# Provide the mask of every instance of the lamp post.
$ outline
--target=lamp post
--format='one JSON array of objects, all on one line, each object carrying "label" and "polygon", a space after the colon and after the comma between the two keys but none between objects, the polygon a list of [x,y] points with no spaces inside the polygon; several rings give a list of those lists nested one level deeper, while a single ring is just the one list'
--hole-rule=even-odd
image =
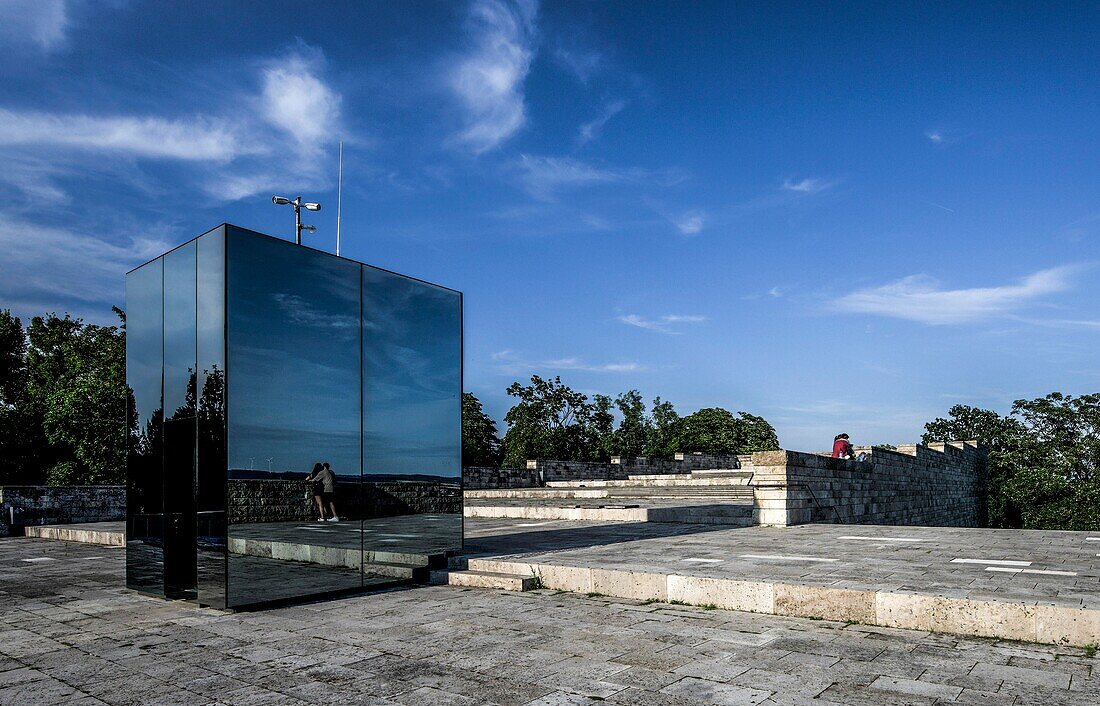
[{"label": "lamp post", "polygon": [[313,202],[302,202],[302,197],[298,196],[293,200],[288,199],[280,196],[272,196],[272,202],[276,205],[292,205],[295,213],[295,231],[296,235],[295,240],[296,244],[302,245],[302,231],[305,230],[311,233],[316,232],[316,227],[312,225],[303,225],[301,221],[300,211],[303,207],[309,211],[319,211],[322,204]]}]

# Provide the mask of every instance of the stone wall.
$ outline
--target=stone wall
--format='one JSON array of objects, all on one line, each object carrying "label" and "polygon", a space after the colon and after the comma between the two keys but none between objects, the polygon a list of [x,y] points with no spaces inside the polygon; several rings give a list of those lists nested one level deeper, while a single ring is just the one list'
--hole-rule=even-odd
[{"label": "stone wall", "polygon": [[487,489],[530,488],[540,486],[537,469],[521,469],[467,466],[463,468],[463,488],[472,490]]},{"label": "stone wall", "polygon": [[0,486],[0,536],[5,536],[16,528],[34,525],[80,523],[126,520],[126,498],[124,486]]},{"label": "stone wall", "polygon": [[864,462],[835,459],[822,455],[789,451],[759,452],[752,455],[753,484],[755,493],[754,522],[758,524],[783,526],[812,522],[866,524],[942,526],[981,526],[984,521],[985,491],[985,454],[971,441],[946,444],[900,446],[897,451],[877,448],[858,448],[869,455]]},{"label": "stone wall", "polygon": [[697,453],[676,453],[674,460],[651,459],[644,457],[613,457],[609,463],[553,460],[528,460],[526,470],[536,472],[539,485],[547,482],[562,481],[625,480],[631,475],[687,474],[697,470],[735,469],[740,467],[739,457],[735,455],[716,455]]},{"label": "stone wall", "polygon": [[[458,483],[448,484],[423,481],[381,481],[362,483],[337,483],[335,498],[336,509],[341,517],[351,520],[407,514],[441,514],[462,512],[461,490]],[[230,480],[229,485],[229,522],[233,524],[262,522],[307,521],[315,519],[317,514],[310,483],[294,480]]]}]

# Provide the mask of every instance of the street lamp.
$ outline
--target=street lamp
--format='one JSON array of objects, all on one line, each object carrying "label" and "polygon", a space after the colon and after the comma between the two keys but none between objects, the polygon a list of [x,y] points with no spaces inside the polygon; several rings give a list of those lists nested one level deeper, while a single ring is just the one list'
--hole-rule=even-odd
[{"label": "street lamp", "polygon": [[301,195],[292,200],[279,196],[272,196],[272,202],[276,205],[291,205],[294,207],[296,224],[296,244],[301,245],[302,231],[305,230],[311,233],[316,232],[316,227],[311,225],[303,225],[301,221],[300,211],[303,207],[309,211],[318,211],[322,208],[320,203],[310,202],[303,203]]}]

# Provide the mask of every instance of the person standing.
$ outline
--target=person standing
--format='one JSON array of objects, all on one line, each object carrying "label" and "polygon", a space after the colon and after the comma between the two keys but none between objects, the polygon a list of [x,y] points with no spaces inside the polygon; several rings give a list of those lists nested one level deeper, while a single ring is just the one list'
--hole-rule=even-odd
[{"label": "person standing", "polygon": [[324,465],[321,463],[315,463],[312,471],[307,475],[305,480],[312,483],[313,498],[319,513],[318,521],[326,521],[324,505],[324,484],[322,477],[324,470]]},{"label": "person standing", "polygon": [[331,512],[331,516],[327,521],[339,522],[339,517],[336,509],[334,500],[336,487],[336,477],[328,462],[323,462],[320,476],[322,487],[322,505],[326,504]]}]

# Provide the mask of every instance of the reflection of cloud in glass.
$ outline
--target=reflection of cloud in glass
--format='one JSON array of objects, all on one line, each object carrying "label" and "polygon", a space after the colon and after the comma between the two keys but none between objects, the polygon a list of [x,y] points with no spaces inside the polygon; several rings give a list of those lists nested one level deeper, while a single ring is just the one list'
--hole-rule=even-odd
[{"label": "reflection of cloud in glass", "polygon": [[257,469],[267,470],[267,458],[272,458],[272,471],[309,471],[316,461],[329,461],[336,472],[358,475],[360,468],[360,356],[358,323],[360,316],[360,267],[356,264],[292,246],[280,241],[235,233],[229,245],[229,461],[231,468],[248,468],[252,456],[264,461]]},{"label": "reflection of cloud in glass", "polygon": [[364,472],[378,474],[423,474],[459,477],[461,437],[459,403],[461,342],[460,299],[457,293],[367,266],[364,270]]}]

